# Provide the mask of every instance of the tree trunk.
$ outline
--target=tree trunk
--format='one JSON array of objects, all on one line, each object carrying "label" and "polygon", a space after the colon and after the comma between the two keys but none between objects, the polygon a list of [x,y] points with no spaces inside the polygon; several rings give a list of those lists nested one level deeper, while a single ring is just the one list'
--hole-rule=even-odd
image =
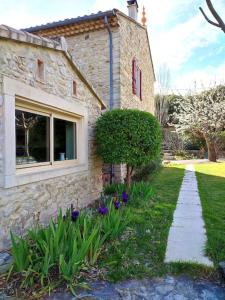
[{"label": "tree trunk", "polygon": [[29,129],[25,129],[25,146],[26,156],[29,157],[30,156],[29,151]]},{"label": "tree trunk", "polygon": [[214,140],[207,137],[205,137],[208,150],[208,157],[209,161],[214,162],[218,161],[217,160],[217,155],[215,146],[215,142]]},{"label": "tree trunk", "polygon": [[130,165],[127,165],[127,169],[126,180],[126,184],[129,189],[131,185],[131,180],[133,171],[133,167],[129,166]]}]

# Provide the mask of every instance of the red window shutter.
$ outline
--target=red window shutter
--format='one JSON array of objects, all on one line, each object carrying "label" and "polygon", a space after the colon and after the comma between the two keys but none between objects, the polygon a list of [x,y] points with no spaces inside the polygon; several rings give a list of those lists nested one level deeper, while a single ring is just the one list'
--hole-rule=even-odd
[{"label": "red window shutter", "polygon": [[140,98],[142,101],[142,72],[140,69]]},{"label": "red window shutter", "polygon": [[133,94],[136,95],[137,91],[137,68],[136,59],[133,59],[132,66],[132,86]]}]

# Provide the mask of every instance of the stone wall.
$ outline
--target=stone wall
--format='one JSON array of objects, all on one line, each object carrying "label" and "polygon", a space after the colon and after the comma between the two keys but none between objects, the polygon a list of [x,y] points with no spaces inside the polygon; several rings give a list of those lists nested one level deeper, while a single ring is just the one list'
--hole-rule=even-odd
[{"label": "stone wall", "polygon": [[[68,49],[72,56],[83,72],[87,77],[97,91],[100,96],[105,102],[109,104],[110,83],[109,85],[110,77],[109,73],[110,67],[109,40],[109,34],[107,29],[96,31],[65,38],[68,44]],[[120,50],[119,46],[120,40],[119,28],[112,28],[113,36],[113,73],[114,95],[114,101],[115,107],[119,107],[120,95],[120,85],[121,85],[119,72]]]},{"label": "stone wall", "polygon": [[[138,24],[129,20],[118,13],[119,23],[119,28],[112,28],[113,38],[113,68],[114,100],[114,108],[134,108],[154,113],[154,73],[149,44],[147,30]],[[107,29],[98,31],[82,34],[66,38],[69,46],[69,51],[84,73],[104,100],[109,104],[109,35]],[[133,95],[132,88],[132,61],[135,56],[142,71],[142,88],[143,96],[141,101],[137,96]],[[114,167],[115,181],[120,182],[124,180],[126,173],[126,167],[118,165]]]},{"label": "stone wall", "polygon": [[[3,105],[2,107],[3,101],[3,97],[1,95],[2,95],[1,91],[2,93],[2,84],[1,75],[0,77],[0,175],[3,174],[3,142],[4,144],[3,135],[3,119],[2,121],[3,115]],[[0,176],[0,186],[2,186],[3,182],[2,176]]]},{"label": "stone wall", "polygon": [[[149,46],[148,39],[147,30],[140,25],[135,22],[129,21],[123,15],[118,15],[120,27],[120,69],[121,91],[121,108],[134,108],[154,113],[154,73]],[[132,62],[135,57],[142,72],[142,101],[140,98],[133,94],[132,87]]]},{"label": "stone wall", "polygon": [[[28,85],[45,91],[50,94],[59,96],[71,103],[83,103],[88,109],[89,143],[89,162],[88,171],[73,174],[6,189],[0,187],[0,250],[9,246],[9,228],[18,233],[23,233],[25,229],[33,225],[39,217],[42,223],[48,223],[50,217],[55,215],[60,207],[64,210],[71,205],[71,203],[80,207],[85,206],[98,197],[102,187],[102,163],[96,156],[95,152],[94,135],[94,128],[96,120],[101,113],[101,106],[97,99],[86,86],[75,72],[62,52],[51,49],[29,45],[24,43],[18,43],[14,41],[0,39],[0,102],[1,100],[1,80],[3,75],[15,79]],[[45,79],[44,84],[36,79],[36,64],[38,58],[45,63]],[[0,103],[0,176],[3,172],[2,159],[2,148],[4,144],[2,137],[2,124],[3,118],[1,101]],[[72,97],[72,81],[77,80],[77,97]]]}]

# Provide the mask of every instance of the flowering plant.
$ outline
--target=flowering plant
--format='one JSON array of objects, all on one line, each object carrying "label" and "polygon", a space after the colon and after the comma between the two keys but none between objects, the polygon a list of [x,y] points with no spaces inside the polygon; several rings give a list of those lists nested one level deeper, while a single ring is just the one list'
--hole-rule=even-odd
[{"label": "flowering plant", "polygon": [[80,212],[79,214],[79,211],[73,211],[71,214],[71,219],[74,223],[76,221],[79,216]]},{"label": "flowering plant", "polygon": [[125,206],[128,202],[129,198],[129,196],[125,190],[122,194],[122,198],[124,203],[125,203]]},{"label": "flowering plant", "polygon": [[107,207],[100,207],[98,210],[99,214],[103,215],[103,216],[108,214],[109,211]]}]

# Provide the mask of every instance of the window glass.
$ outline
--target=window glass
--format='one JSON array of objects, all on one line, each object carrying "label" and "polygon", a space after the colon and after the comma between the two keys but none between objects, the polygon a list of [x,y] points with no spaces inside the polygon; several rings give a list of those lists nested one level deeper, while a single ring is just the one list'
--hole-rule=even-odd
[{"label": "window glass", "polygon": [[50,121],[50,117],[40,115],[35,113],[27,112],[19,110],[16,110],[15,114],[16,130],[16,164],[19,165],[33,164],[35,163],[50,162],[50,139],[49,135],[50,131],[49,127]]},{"label": "window glass", "polygon": [[76,141],[75,143],[76,137],[76,124],[72,122],[60,119],[55,118],[54,121],[54,160],[56,161],[71,160],[76,159]]}]

